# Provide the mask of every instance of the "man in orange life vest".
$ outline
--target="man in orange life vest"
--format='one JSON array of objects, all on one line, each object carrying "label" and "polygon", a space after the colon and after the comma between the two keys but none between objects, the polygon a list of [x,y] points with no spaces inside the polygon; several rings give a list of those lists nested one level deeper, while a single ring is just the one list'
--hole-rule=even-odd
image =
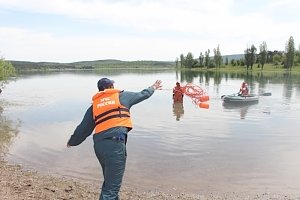
[{"label": "man in orange life vest", "polygon": [[176,82],[176,85],[173,89],[173,98],[174,102],[181,102],[182,104],[183,100],[184,92],[182,87],[181,86],[179,82]]},{"label": "man in orange life vest", "polygon": [[114,89],[114,81],[107,78],[103,78],[98,81],[98,86],[99,92],[92,97],[93,103],[87,110],[81,123],[76,128],[73,134],[70,138],[67,144],[67,147],[79,145],[95,130],[93,136],[95,153],[101,165],[104,179],[102,186],[102,190],[100,195],[99,200],[119,200],[119,193],[125,168],[127,155],[126,152],[126,148],[127,134],[132,128],[129,109],[134,105],[152,96],[156,89],[161,89],[161,81],[157,80],[153,85],[139,92],[131,92]]},{"label": "man in orange life vest", "polygon": [[245,82],[243,82],[240,88],[238,95],[241,96],[245,96],[249,95],[249,91],[248,84]]}]

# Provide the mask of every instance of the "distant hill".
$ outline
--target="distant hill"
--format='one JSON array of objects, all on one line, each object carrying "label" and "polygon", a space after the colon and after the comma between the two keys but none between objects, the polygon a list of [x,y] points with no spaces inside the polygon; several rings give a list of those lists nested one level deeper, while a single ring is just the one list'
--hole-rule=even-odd
[{"label": "distant hill", "polygon": [[125,61],[109,59],[107,60],[84,61],[83,61],[68,63],[45,62],[36,62],[22,61],[18,61],[10,60],[10,61],[15,68],[15,69],[19,71],[28,70],[46,70],[53,69],[51,70],[57,69],[55,70],[74,69],[88,69],[111,68],[174,68],[175,66],[175,62],[167,61]]},{"label": "distant hill", "polygon": [[[84,69],[90,69],[113,68],[172,68],[176,67],[175,61],[124,61],[113,59],[106,59],[104,60],[87,61],[83,61],[68,63],[46,62],[39,62],[19,61],[9,60],[14,67],[17,71],[34,70],[61,70]],[[222,56],[223,60],[224,64],[227,56],[229,63],[233,59],[238,60],[244,58],[244,54],[236,54],[232,55],[226,55]]]},{"label": "distant hill", "polygon": [[13,66],[14,66],[17,71],[28,70],[38,70],[55,69],[75,69],[75,65],[69,64],[58,63],[50,62],[37,62],[21,61],[17,61],[9,60]]}]

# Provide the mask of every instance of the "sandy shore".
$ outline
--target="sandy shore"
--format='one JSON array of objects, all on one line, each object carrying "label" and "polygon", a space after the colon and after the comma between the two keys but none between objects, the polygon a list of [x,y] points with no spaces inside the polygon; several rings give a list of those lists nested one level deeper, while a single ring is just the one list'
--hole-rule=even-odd
[{"label": "sandy shore", "polygon": [[[50,176],[31,171],[24,170],[20,165],[10,164],[0,158],[0,194],[1,200],[29,200],[33,199],[44,200],[70,200],[68,199],[77,200],[95,200],[99,198],[99,193],[98,186],[80,182],[70,179],[59,177]],[[300,196],[289,194],[273,194],[269,193],[255,194],[242,194],[234,192],[230,193],[224,193],[220,194],[216,193],[210,193],[198,195],[190,195],[182,193],[183,194],[175,195],[168,194],[161,192],[140,192],[123,186],[120,194],[121,200],[131,200],[135,199],[142,200],[171,200],[175,199],[190,200],[196,199],[203,200],[219,200],[224,199],[229,200],[233,199],[237,200],[244,199],[253,200],[251,199],[276,200],[300,200]]]},{"label": "sandy shore", "polygon": [[[99,198],[99,193],[98,186],[79,182],[74,180],[61,177],[56,177],[48,175],[41,174],[37,172],[29,171],[23,169],[22,166],[14,164],[10,164],[2,159],[0,162],[0,189],[0,200],[29,200],[33,199],[44,200],[56,200],[54,199],[67,200],[71,199],[74,200],[95,200]],[[142,200],[159,199],[194,199],[187,197],[183,194],[175,196],[165,194],[160,192],[154,193],[138,193],[137,191],[123,187],[120,193],[121,200],[125,200],[138,199]]]}]

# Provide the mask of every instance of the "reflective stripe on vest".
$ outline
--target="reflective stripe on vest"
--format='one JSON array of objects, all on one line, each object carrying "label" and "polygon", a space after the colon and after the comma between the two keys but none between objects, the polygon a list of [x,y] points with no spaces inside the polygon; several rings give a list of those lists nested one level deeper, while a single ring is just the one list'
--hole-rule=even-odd
[{"label": "reflective stripe on vest", "polygon": [[100,92],[93,96],[93,114],[96,126],[95,129],[95,133],[99,133],[113,127],[123,126],[129,128],[130,131],[132,128],[132,122],[131,122],[129,109],[124,106],[120,104],[119,97],[119,95],[120,91],[115,89],[107,89],[105,90]]}]

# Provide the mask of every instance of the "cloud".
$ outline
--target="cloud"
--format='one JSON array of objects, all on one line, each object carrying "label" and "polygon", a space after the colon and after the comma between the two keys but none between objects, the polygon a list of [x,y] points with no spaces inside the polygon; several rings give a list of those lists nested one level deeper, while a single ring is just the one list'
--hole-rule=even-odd
[{"label": "cloud", "polygon": [[143,31],[162,31],[166,30],[177,31],[192,31],[199,30],[201,26],[210,26],[214,23],[216,12],[220,15],[222,15],[226,12],[226,8],[228,1],[214,1],[214,3],[209,1],[189,1],[188,3],[185,1],[171,1],[167,0],[163,1],[113,1],[113,4],[109,1],[87,1],[61,0],[44,1],[34,0],[28,0],[25,2],[21,0],[2,1],[0,3],[4,6],[18,10],[24,10],[30,12],[58,15],[76,19],[93,21],[95,23],[108,23],[117,26],[125,27]]},{"label": "cloud", "polygon": [[[163,39],[156,38],[154,39],[145,39],[130,37],[125,38],[121,37],[116,38],[112,37],[82,37],[78,36],[60,37],[56,37],[52,35],[32,32],[23,29],[5,28],[0,28],[0,43],[6,46],[4,57],[7,55],[13,55],[13,58],[19,58],[16,60],[28,60],[28,58],[34,58],[33,61],[51,61],[70,62],[82,60],[89,60],[106,59],[111,58],[125,60],[175,60],[175,56],[179,54],[181,47],[177,44],[171,45]],[[182,43],[187,44],[194,41],[182,41]],[[166,54],[162,54],[162,52],[167,52]],[[2,38],[5,38],[5,42]]]},{"label": "cloud", "polygon": [[[266,40],[269,49],[284,50],[284,46],[289,37],[293,35],[297,45],[297,37],[300,33],[299,27],[300,19],[297,9],[300,3],[295,0],[254,1],[220,0],[213,1],[195,0],[188,1],[178,0],[104,0],[100,1],[94,0],[46,0],[42,1],[36,0],[0,0],[0,11],[19,13],[34,13],[43,20],[52,16],[61,19],[67,19],[78,26],[77,31],[67,32],[69,24],[62,25],[60,29],[54,26],[46,29],[34,24],[28,28],[16,23],[3,26],[0,21],[1,37],[2,51],[10,57],[40,60],[56,60],[70,61],[88,59],[114,58],[128,60],[146,59],[163,60],[173,60],[182,53],[192,52],[196,56],[208,49],[213,49],[220,45],[222,55],[229,54],[242,53],[247,46],[253,44],[257,46]],[[86,35],[81,33],[87,27]],[[80,26],[85,23],[85,27]]]}]

